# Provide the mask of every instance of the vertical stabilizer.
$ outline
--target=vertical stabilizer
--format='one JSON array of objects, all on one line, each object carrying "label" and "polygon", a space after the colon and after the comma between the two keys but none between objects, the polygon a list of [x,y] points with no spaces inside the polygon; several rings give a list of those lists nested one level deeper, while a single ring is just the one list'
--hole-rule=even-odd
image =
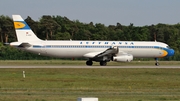
[{"label": "vertical stabilizer", "polygon": [[18,42],[25,42],[32,41],[36,41],[40,40],[34,33],[30,28],[26,22],[24,21],[20,15],[12,15],[12,17],[14,22],[14,26],[16,33],[16,37],[17,35]]}]

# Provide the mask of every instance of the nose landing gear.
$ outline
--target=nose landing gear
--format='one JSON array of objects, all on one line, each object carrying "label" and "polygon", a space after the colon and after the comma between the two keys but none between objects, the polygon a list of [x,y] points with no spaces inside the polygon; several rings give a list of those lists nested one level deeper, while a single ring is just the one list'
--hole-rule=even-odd
[{"label": "nose landing gear", "polygon": [[155,58],[156,63],[154,64],[157,66],[159,66],[160,65],[158,61],[158,58]]}]

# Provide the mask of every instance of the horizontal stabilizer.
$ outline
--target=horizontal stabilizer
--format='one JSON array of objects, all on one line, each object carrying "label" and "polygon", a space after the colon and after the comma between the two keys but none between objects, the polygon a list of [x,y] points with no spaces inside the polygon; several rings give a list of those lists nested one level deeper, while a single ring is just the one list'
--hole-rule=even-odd
[{"label": "horizontal stabilizer", "polygon": [[10,45],[10,43],[4,43],[4,45]]},{"label": "horizontal stabilizer", "polygon": [[30,47],[32,45],[28,43],[22,43],[17,47],[25,47],[23,48],[27,47]]}]

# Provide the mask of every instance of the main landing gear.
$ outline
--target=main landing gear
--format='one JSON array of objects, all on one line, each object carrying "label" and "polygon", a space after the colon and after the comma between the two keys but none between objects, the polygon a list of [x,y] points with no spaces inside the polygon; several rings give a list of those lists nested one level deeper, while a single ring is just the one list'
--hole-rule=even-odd
[{"label": "main landing gear", "polygon": [[91,60],[87,60],[89,61],[86,61],[86,65],[88,66],[92,66],[93,62]]},{"label": "main landing gear", "polygon": [[[90,60],[86,61],[86,63],[87,66],[92,66],[93,64],[94,63]],[[100,61],[100,66],[106,66],[107,64],[107,62],[105,61]]]},{"label": "main landing gear", "polygon": [[157,66],[159,66],[160,65],[158,61],[158,58],[155,58],[156,63],[154,64]]},{"label": "main landing gear", "polygon": [[107,64],[107,62],[105,61],[101,61],[100,64],[102,66],[106,66]]}]

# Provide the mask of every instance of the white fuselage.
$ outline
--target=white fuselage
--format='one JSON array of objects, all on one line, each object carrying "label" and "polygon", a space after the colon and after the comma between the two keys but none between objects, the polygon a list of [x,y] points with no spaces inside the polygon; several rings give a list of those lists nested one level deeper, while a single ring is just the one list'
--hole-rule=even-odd
[{"label": "white fuselage", "polygon": [[69,58],[76,57],[83,57],[86,53],[95,52],[102,52],[109,48],[113,46],[118,46],[119,50],[119,52],[123,52],[134,55],[133,56],[133,57],[150,58],[159,57],[163,57],[167,55],[167,52],[163,50],[166,50],[168,45],[160,42],[156,42],[136,41],[40,41],[36,42],[28,42],[33,46],[26,48],[20,48],[27,51],[40,54],[41,55],[56,57],[60,57],[65,58],[65,57]]}]

